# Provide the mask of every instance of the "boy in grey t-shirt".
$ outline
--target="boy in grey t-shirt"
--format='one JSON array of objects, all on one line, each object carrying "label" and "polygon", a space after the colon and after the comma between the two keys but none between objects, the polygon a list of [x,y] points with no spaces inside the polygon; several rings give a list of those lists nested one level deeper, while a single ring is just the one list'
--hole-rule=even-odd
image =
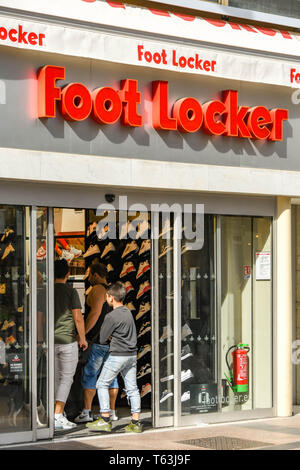
[{"label": "boy in grey t-shirt", "polygon": [[128,426],[125,427],[125,432],[132,432],[137,433],[142,432],[142,427],[139,420],[141,408],[141,400],[136,378],[137,364],[137,339],[135,323],[132,314],[128,308],[123,305],[126,294],[126,288],[121,282],[117,282],[107,290],[107,301],[109,305],[113,307],[113,311],[107,314],[103,323],[100,334],[100,342],[104,342],[111,338],[109,357],[104,365],[101,373],[97,382],[97,388],[100,407],[101,417],[92,423],[87,423],[86,427],[93,431],[111,431],[110,413],[109,386],[114,379],[120,372],[123,377],[128,398],[130,399],[132,419]]}]

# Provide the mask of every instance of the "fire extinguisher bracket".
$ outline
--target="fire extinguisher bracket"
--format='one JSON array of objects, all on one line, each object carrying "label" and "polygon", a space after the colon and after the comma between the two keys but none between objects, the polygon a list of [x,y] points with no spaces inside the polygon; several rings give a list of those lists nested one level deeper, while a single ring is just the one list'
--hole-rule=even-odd
[{"label": "fire extinguisher bracket", "polygon": [[[237,345],[231,346],[228,350],[226,354],[226,360],[227,366],[229,370],[230,375],[230,379],[226,376],[227,379],[234,393],[247,393],[249,389],[248,372],[248,355],[247,355],[250,350],[248,344],[238,343]],[[233,349],[234,349],[232,353],[233,362],[232,363],[232,369],[229,365],[228,360],[228,353]]]}]

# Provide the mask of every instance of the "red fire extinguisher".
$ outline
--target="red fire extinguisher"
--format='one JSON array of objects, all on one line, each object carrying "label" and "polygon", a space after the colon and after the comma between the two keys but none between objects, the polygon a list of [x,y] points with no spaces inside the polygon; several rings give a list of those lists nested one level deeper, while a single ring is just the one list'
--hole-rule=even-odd
[{"label": "red fire extinguisher", "polygon": [[[234,393],[243,393],[248,392],[249,387],[248,372],[248,353],[250,350],[248,344],[239,343],[229,348],[226,355],[226,361],[230,374],[230,379],[225,375]],[[234,350],[232,353],[233,362],[232,365],[232,370],[230,367],[228,361],[228,354],[233,348]]]}]

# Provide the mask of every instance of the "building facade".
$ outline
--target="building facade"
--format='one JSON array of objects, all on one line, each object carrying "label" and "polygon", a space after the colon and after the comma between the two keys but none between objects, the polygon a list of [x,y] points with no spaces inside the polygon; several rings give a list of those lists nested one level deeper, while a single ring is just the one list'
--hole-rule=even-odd
[{"label": "building facade", "polygon": [[[300,397],[297,348],[299,333],[298,278],[300,171],[298,156],[300,136],[298,83],[300,79],[298,20],[291,14],[295,9],[270,11],[257,1],[259,11],[248,15],[246,2],[189,2],[189,9],[181,1],[160,2],[159,9],[155,2],[127,2],[92,0],[38,2],[0,1],[0,45],[1,49],[0,104],[1,121],[0,250],[0,444],[37,440],[53,436],[54,373],[53,260],[75,243],[88,255],[73,262],[72,280],[84,298],[84,273],[88,265],[90,244],[89,226],[94,222],[114,220],[119,230],[94,254],[124,276],[139,335],[139,379],[147,369],[148,377],[140,385],[154,428],[275,416],[290,416]],[[136,276],[127,279],[123,272],[127,239],[121,231],[127,221],[144,224],[148,232],[139,232],[137,254],[142,256],[149,239],[149,257],[129,258]],[[119,257],[108,257],[112,246]]]}]

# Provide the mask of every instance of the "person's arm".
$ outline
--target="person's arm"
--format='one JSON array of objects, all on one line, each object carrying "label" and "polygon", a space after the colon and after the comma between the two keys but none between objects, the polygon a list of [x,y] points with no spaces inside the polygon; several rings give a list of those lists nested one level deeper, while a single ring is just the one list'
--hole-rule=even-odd
[{"label": "person's arm", "polygon": [[85,335],[85,330],[84,321],[82,313],[80,309],[72,309],[72,312],[75,324],[78,334],[78,341],[79,347],[83,349],[84,350],[86,350],[88,346]]},{"label": "person's arm", "polygon": [[112,320],[109,314],[105,317],[105,318],[102,326],[100,332],[100,344],[105,344],[111,336],[115,328],[114,322]]},{"label": "person's arm", "polygon": [[103,286],[102,288],[99,287],[92,292],[91,297],[89,300],[90,304],[90,311],[86,319],[85,324],[85,333],[87,334],[96,324],[101,313],[103,305],[106,299],[106,292]]}]

